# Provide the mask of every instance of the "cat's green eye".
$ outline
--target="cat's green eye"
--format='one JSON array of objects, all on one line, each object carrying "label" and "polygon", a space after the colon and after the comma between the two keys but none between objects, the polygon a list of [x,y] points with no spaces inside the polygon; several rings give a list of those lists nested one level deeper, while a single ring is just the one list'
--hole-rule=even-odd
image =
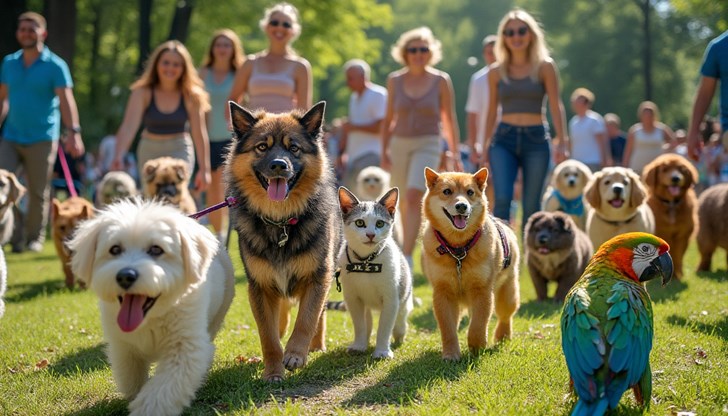
[{"label": "cat's green eye", "polygon": [[355,221],[355,225],[358,227],[362,228],[366,227],[366,224],[364,220],[360,219],[359,219]]},{"label": "cat's green eye", "polygon": [[380,228],[384,227],[385,223],[385,222],[381,220],[377,220],[376,224],[376,228]]}]

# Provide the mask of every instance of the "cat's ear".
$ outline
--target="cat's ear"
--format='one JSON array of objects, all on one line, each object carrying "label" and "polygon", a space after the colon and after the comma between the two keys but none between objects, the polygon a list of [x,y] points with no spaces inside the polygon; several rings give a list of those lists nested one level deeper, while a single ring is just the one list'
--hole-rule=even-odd
[{"label": "cat's ear", "polygon": [[341,186],[338,191],[339,202],[342,213],[346,215],[346,214],[350,213],[353,208],[360,203],[360,202],[354,194],[345,187]]},{"label": "cat's ear", "polygon": [[378,202],[380,204],[384,206],[393,218],[395,214],[398,201],[398,188],[394,187],[382,196]]}]

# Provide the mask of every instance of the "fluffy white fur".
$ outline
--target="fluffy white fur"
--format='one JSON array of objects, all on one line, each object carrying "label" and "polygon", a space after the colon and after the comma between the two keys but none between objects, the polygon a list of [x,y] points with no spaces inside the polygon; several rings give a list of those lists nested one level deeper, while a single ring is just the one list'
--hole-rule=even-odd
[{"label": "fluffy white fur", "polygon": [[5,305],[3,299],[6,290],[7,272],[7,267],[2,247],[5,244],[11,239],[15,225],[15,214],[16,204],[25,193],[26,189],[18,181],[16,177],[13,173],[0,168],[0,317],[4,316]]},{"label": "fluffy white fur", "polygon": [[0,319],[4,314],[5,310],[5,306],[3,298],[6,291],[7,272],[7,268],[5,260],[4,253],[0,246]]},{"label": "fluffy white fur", "polygon": [[[389,190],[390,186],[390,173],[377,166],[370,166],[361,170],[357,177],[357,189],[356,193],[363,201],[375,201],[384,195],[385,191]],[[399,209],[395,214],[395,219],[394,226],[392,230],[394,239],[401,248],[403,244],[403,236],[402,221]]]},{"label": "fluffy white fur", "polygon": [[628,232],[641,232],[654,233],[655,227],[655,220],[652,210],[646,203],[647,192],[639,177],[632,169],[620,167],[609,167],[596,172],[585,189],[585,197],[592,208],[587,215],[586,228],[587,233],[592,242],[594,250],[598,249],[603,243],[617,235]]},{"label": "fluffy white fur", "polygon": [[[545,192],[542,199],[542,209],[548,212],[565,211],[569,214],[580,229],[585,230],[586,217],[589,209],[589,205],[584,199],[584,189],[593,176],[591,169],[583,163],[573,159],[569,159],[562,162],[555,167],[551,177],[550,183]],[[558,192],[564,199],[570,201],[581,197],[584,208],[582,215],[575,215],[565,209],[557,198],[554,192]]]},{"label": "fluffy white fur", "polygon": [[[216,238],[207,229],[170,206],[135,199],[121,201],[108,206],[94,218],[81,224],[69,246],[75,253],[72,259],[72,271],[98,296],[105,339],[108,344],[107,353],[114,378],[121,393],[130,400],[129,409],[132,415],[177,415],[192,402],[212,363],[214,351],[213,339],[220,327],[234,295],[234,271],[226,251],[220,248]],[[128,306],[127,299],[145,299],[157,298],[139,323],[123,330],[122,297]],[[149,379],[149,371],[152,361],[157,363],[154,376]]]}]

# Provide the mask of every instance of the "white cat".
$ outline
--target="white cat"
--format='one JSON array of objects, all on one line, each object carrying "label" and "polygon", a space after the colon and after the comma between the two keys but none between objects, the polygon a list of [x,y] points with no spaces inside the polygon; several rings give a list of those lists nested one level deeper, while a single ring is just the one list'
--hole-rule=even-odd
[{"label": "white cat", "polygon": [[340,278],[346,307],[352,318],[355,334],[354,342],[347,348],[351,352],[362,352],[367,349],[372,328],[372,319],[371,310],[380,310],[380,316],[373,358],[393,358],[393,353],[390,347],[390,338],[394,336],[394,343],[399,344],[403,341],[407,328],[407,319],[413,308],[412,285],[412,277],[408,264],[399,247],[392,237],[392,229],[398,198],[398,188],[392,188],[377,201],[361,201],[345,187],[340,187],[339,192],[339,199],[344,225],[344,234],[346,243],[340,254],[339,263],[341,270]]}]

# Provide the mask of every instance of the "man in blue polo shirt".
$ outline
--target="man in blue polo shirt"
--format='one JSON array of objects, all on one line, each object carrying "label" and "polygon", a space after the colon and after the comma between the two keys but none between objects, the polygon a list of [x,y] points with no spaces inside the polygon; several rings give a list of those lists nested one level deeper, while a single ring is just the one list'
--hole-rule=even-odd
[{"label": "man in blue polo shirt", "polygon": [[720,119],[723,135],[728,134],[728,30],[710,42],[705,52],[703,63],[701,69],[701,76],[694,104],[690,126],[688,133],[688,153],[690,157],[697,161],[700,157],[701,150],[703,146],[702,138],[700,134],[700,125],[711,103],[718,83],[720,82]]},{"label": "man in blue polo shirt", "polygon": [[22,49],[5,57],[0,68],[0,124],[4,125],[0,137],[0,168],[14,172],[23,165],[28,187],[28,211],[24,223],[25,237],[16,233],[13,239],[13,252],[23,251],[25,241],[28,249],[37,252],[42,250],[49,210],[50,184],[61,128],[61,120],[65,127],[63,135],[66,139],[64,147],[73,158],[84,154],[84,149],[76,104],[72,91],[73,84],[67,64],[44,45],[47,35],[45,18],[37,13],[27,12],[19,15],[16,36]]}]

